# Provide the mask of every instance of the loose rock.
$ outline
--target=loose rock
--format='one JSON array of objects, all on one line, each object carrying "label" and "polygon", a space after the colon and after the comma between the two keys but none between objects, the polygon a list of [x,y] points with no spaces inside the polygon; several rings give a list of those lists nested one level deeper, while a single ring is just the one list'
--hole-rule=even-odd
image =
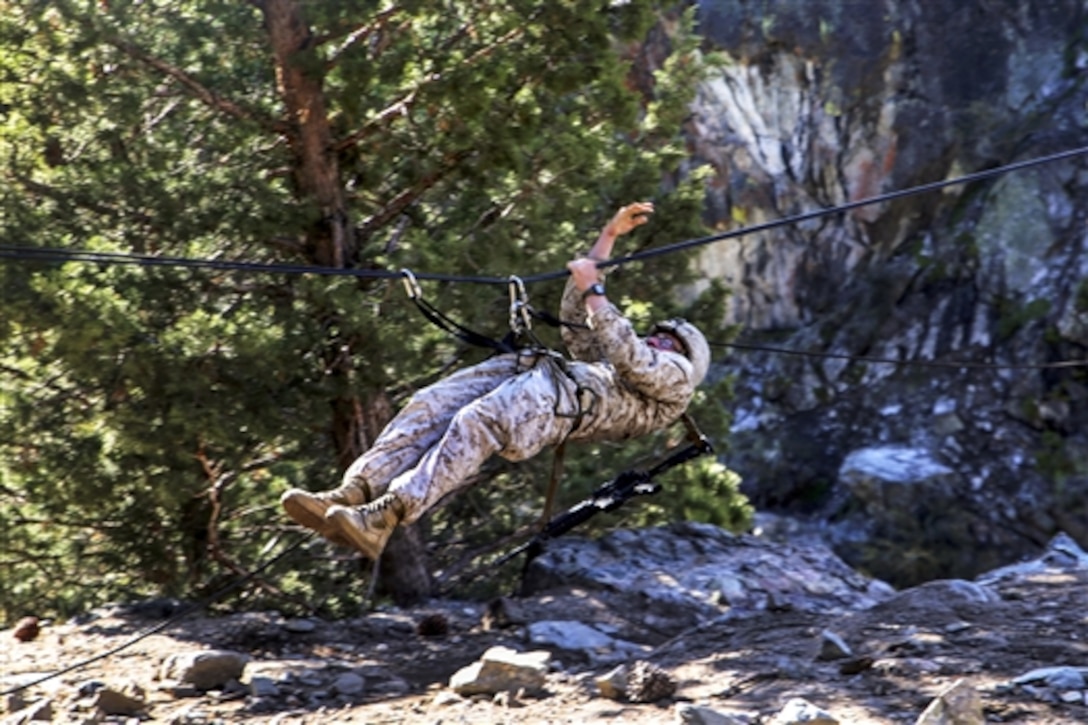
[{"label": "loose rock", "polygon": [[138,687],[132,686],[123,691],[116,690],[109,687],[102,688],[95,693],[94,706],[105,715],[113,715],[134,716],[144,711],[146,707],[145,695]]},{"label": "loose rock", "polygon": [[818,655],[818,659],[828,661],[848,658],[853,656],[853,652],[843,639],[833,631],[825,629],[821,633],[821,647]]},{"label": "loose rock", "polygon": [[460,670],[451,677],[450,686],[457,694],[464,696],[479,694],[495,694],[499,692],[524,690],[528,692],[537,692],[544,688],[548,663],[551,657],[550,653],[541,651],[522,654],[505,647],[493,647],[483,654],[480,660]]},{"label": "loose rock", "polygon": [[984,725],[986,721],[979,696],[977,691],[962,680],[959,680],[934,699],[918,719],[915,725]]},{"label": "loose rock", "polygon": [[839,725],[839,720],[826,711],[801,698],[795,698],[790,700],[771,722],[771,725]]},{"label": "loose rock", "polygon": [[190,684],[200,690],[207,690],[221,687],[231,680],[240,678],[250,657],[242,653],[222,650],[207,650],[177,654],[167,659],[160,668],[160,679],[177,681]]}]

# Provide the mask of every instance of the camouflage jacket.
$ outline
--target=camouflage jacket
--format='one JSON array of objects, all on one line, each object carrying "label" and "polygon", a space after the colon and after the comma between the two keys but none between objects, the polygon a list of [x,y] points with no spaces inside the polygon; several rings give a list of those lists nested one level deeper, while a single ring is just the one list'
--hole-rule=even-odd
[{"label": "camouflage jacket", "polygon": [[629,320],[612,304],[589,316],[580,293],[568,279],[560,307],[560,319],[577,327],[564,325],[561,335],[573,361],[568,364],[569,375],[580,388],[584,417],[570,438],[588,440],[619,440],[636,437],[669,426],[685,411],[694,393],[694,367],[682,354],[652,349],[638,336]]}]

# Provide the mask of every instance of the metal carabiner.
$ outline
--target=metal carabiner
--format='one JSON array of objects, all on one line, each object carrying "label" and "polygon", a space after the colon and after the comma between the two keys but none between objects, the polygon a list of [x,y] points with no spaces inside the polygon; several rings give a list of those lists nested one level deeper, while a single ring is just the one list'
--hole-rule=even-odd
[{"label": "metal carabiner", "polygon": [[509,280],[510,312],[510,328],[516,335],[531,329],[531,318],[529,313],[528,298],[523,281],[515,275],[510,275]]},{"label": "metal carabiner", "polygon": [[421,290],[414,274],[408,268],[403,268],[399,271],[403,277],[402,281],[406,291],[410,299],[415,300],[421,297]]}]

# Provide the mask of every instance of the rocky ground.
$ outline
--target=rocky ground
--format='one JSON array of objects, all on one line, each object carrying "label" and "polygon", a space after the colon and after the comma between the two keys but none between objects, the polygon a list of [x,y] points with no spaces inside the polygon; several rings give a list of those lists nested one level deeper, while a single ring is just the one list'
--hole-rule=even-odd
[{"label": "rocky ground", "polygon": [[[14,688],[124,644],[170,611],[169,605],[106,607],[74,622],[42,624],[35,637],[31,629],[1,631],[0,680],[7,723],[47,720],[58,722],[129,722],[136,718],[173,723],[256,722],[297,723],[672,723],[1025,723],[1036,725],[1088,722],[1088,556],[1063,536],[1036,560],[988,573],[974,581],[939,581],[897,593],[861,578],[818,547],[795,548],[688,527],[639,538],[680,558],[675,569],[662,569],[642,550],[642,573],[624,573],[599,559],[563,582],[560,563],[583,562],[608,550],[608,542],[572,542],[535,576],[543,587],[526,596],[485,602],[435,600],[417,608],[381,610],[349,620],[286,619],[273,612],[214,617],[192,616],[95,662],[13,693]],[[955,684],[961,719],[923,710]],[[697,592],[681,572],[694,572],[711,561],[719,568],[713,586]],[[505,668],[493,678],[481,660],[497,646],[506,646]],[[620,678],[616,667],[652,675],[648,679]]]}]

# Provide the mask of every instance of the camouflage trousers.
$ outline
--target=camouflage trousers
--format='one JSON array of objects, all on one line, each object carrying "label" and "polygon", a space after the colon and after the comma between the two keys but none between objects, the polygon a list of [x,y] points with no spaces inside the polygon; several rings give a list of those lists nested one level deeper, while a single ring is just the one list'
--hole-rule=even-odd
[{"label": "camouflage trousers", "polygon": [[467,486],[489,456],[497,455],[512,461],[524,460],[565,439],[574,430],[578,408],[576,385],[544,355],[528,353],[499,355],[458,372],[416,393],[377,438],[373,446],[350,466],[344,477],[345,486],[365,482],[376,497],[387,491],[395,492],[407,508],[405,523],[411,523],[447,495]]}]

